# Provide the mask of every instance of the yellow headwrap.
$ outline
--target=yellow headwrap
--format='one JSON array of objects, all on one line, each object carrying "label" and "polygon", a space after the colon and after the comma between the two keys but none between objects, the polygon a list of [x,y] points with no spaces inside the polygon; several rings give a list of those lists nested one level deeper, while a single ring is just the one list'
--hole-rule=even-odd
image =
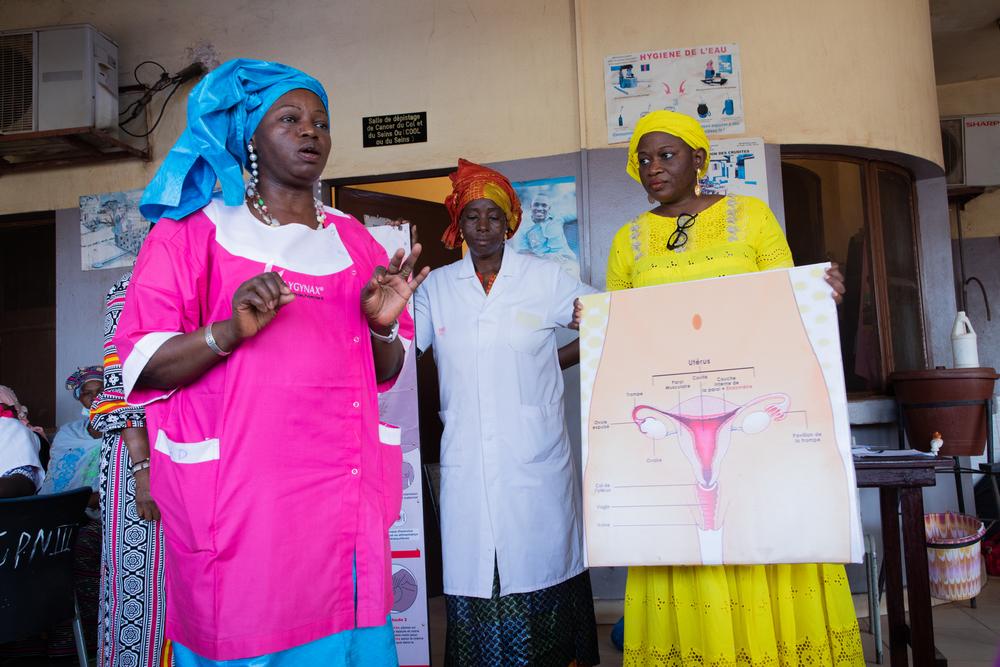
[{"label": "yellow headwrap", "polygon": [[635,181],[640,181],[637,153],[638,143],[644,135],[654,132],[663,132],[677,137],[694,149],[703,149],[706,154],[705,161],[698,173],[699,178],[705,177],[709,164],[710,146],[707,136],[697,120],[685,114],[664,110],[660,110],[649,113],[638,121],[629,143],[628,156],[626,171]]}]

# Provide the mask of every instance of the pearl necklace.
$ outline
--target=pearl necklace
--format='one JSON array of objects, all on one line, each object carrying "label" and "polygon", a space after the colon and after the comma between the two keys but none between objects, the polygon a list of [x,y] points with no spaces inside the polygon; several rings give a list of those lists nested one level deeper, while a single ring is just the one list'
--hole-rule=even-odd
[{"label": "pearl necklace", "polygon": [[[250,179],[247,185],[246,194],[247,204],[257,211],[265,223],[272,227],[278,227],[282,224],[275,216],[271,215],[267,206],[262,196],[257,189],[258,180],[258,157],[252,142],[248,142],[247,146],[250,163]],[[315,217],[317,222],[316,231],[324,230],[325,214],[322,202],[314,197]]]},{"label": "pearl necklace", "polygon": [[[281,224],[277,217],[273,216],[269,211],[268,207],[261,195],[255,191],[251,195],[248,187],[248,191],[247,204],[259,213],[265,223],[272,227],[279,227]],[[323,205],[321,201],[314,198],[315,216],[317,225],[314,229],[320,232],[324,227],[325,217],[325,213]]]}]

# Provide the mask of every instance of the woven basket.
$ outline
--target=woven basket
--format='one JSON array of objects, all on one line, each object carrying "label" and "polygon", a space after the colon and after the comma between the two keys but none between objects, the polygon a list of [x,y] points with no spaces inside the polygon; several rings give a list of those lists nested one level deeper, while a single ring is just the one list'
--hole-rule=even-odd
[{"label": "woven basket", "polygon": [[985,533],[985,526],[976,517],[952,512],[926,514],[924,518],[931,594],[935,598],[952,601],[971,599],[977,595],[982,588],[980,543]]}]

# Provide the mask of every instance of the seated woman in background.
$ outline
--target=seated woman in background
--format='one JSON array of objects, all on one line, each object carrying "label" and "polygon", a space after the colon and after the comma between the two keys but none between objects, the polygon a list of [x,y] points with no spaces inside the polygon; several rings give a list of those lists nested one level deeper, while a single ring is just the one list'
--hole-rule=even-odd
[{"label": "seated woman in background", "polygon": [[7,387],[0,385],[0,498],[9,498],[34,495],[40,488],[44,473],[39,457],[40,439],[27,422],[26,409],[18,402],[15,394]]},{"label": "seated woman in background", "polygon": [[103,435],[91,428],[89,417],[90,407],[103,388],[103,366],[81,367],[66,379],[66,388],[73,392],[74,397],[82,406],[83,417],[62,426],[56,434],[53,440],[48,470],[40,493],[58,493],[89,485],[94,492],[90,505],[91,509],[97,507],[97,490],[100,467],[100,449]]},{"label": "seated woman in background", "polygon": [[[89,414],[90,408],[103,388],[103,366],[81,367],[67,378],[66,387],[81,404],[84,416],[61,427],[53,439],[48,469],[40,493],[45,494],[59,493],[87,486],[93,491],[87,510],[89,520],[80,529],[74,552],[76,589],[88,652],[95,652],[97,644],[97,623],[100,576],[101,530],[98,492],[101,454],[102,434],[91,428]],[[49,636],[48,656],[69,655],[74,651],[71,625],[67,623],[59,625],[57,630]]]},{"label": "seated woman in background", "polygon": [[28,418],[29,410],[27,406],[21,403],[14,391],[8,386],[4,385],[0,385],[0,404],[9,406],[14,412],[16,417],[24,426],[37,435],[40,442],[40,449],[38,454],[43,472],[42,477],[44,479],[44,471],[48,466],[50,444],[49,438],[42,427],[33,425]]},{"label": "seated woman in background", "polygon": [[[40,428],[31,426],[27,419],[27,410],[8,387],[0,385],[0,498],[30,496],[36,493],[57,493],[86,485],[96,490],[101,439],[95,440],[96,445],[88,443],[87,419],[78,420],[63,427],[55,436],[48,475],[39,460]],[[75,583],[88,651],[92,653],[96,647],[97,599],[99,584],[100,524],[92,518],[79,531],[74,556]],[[71,622],[57,624],[45,637],[32,638],[5,645],[0,657],[46,656],[52,658],[76,655]],[[66,383],[85,407],[89,405],[103,385],[103,369],[99,366],[77,370]],[[96,368],[98,375],[95,383],[92,370]]]}]

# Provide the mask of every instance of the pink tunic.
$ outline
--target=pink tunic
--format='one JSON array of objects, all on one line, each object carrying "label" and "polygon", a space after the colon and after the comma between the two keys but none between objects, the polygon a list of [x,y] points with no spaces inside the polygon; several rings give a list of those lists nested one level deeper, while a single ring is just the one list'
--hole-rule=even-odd
[{"label": "pink tunic", "polygon": [[[205,657],[221,661],[281,651],[349,628],[385,625],[392,598],[388,527],[398,518],[401,495],[401,450],[380,440],[376,384],[368,326],[360,308],[360,292],[376,265],[388,263],[385,252],[354,218],[329,208],[322,232],[298,224],[273,229],[254,219],[244,207],[227,207],[217,200],[181,221],[161,220],[149,235],[138,258],[115,341],[122,360],[126,396],[130,402],[147,404],[148,429],[153,443],[151,491],[162,512],[166,546],[167,636]],[[231,298],[241,283],[267,270],[279,271],[296,296],[265,329],[193,383],[169,393],[134,386],[145,363],[168,338],[231,316]],[[412,339],[412,320],[403,312],[400,333]],[[352,582],[352,562],[357,564],[357,603]]]}]

